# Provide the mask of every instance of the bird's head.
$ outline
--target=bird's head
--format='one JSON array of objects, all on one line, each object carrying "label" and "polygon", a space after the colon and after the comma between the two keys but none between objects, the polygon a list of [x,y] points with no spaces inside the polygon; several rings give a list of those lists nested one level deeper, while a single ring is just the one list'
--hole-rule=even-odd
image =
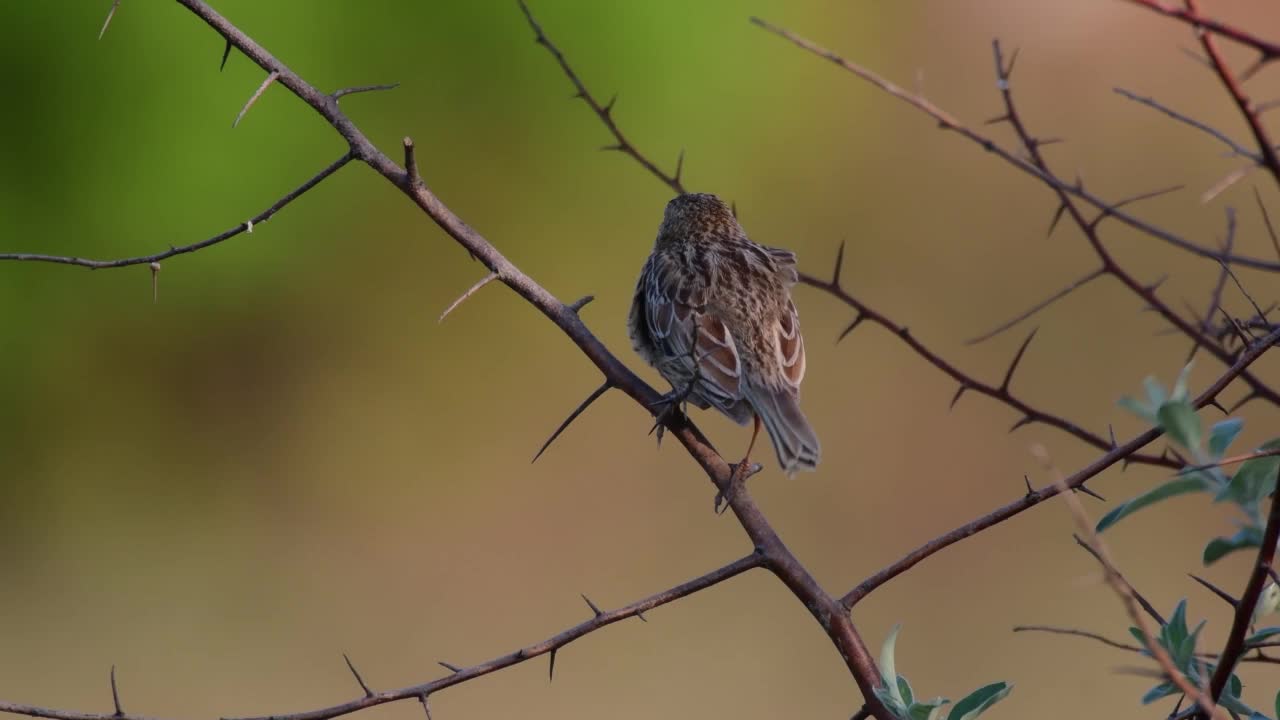
[{"label": "bird's head", "polygon": [[739,233],[741,229],[730,207],[715,195],[707,193],[685,193],[675,197],[667,204],[658,236],[658,244],[688,242]]}]

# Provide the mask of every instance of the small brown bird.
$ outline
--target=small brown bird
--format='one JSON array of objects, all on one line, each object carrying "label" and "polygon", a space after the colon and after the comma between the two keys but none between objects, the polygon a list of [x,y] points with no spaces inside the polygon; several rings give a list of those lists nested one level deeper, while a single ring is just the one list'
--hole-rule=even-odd
[{"label": "small brown bird", "polygon": [[692,193],[677,196],[667,204],[654,248],[641,272],[628,320],[629,335],[637,352],[672,384],[671,400],[685,399],[702,409],[714,407],[743,426],[754,418],[753,433],[744,462],[751,454],[762,420],[784,471],[790,476],[799,470],[813,470],[821,458],[819,441],[799,406],[799,391],[807,363],[796,309],[789,292],[798,279],[793,252],[759,245],[750,240],[729,207],[714,194]]}]

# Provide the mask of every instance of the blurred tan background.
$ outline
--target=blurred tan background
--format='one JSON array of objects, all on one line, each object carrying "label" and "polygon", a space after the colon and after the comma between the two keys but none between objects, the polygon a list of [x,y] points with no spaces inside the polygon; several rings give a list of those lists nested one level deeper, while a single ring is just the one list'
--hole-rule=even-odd
[{"label": "blurred tan background", "polygon": [[[589,616],[579,592],[611,608],[710,570],[750,549],[732,518],[712,515],[712,487],[675,443],[655,450],[645,413],[619,395],[606,396],[534,466],[528,461],[547,434],[599,381],[593,368],[555,328],[502,287],[490,286],[438,325],[439,311],[484,273],[455,244],[373,173],[353,164],[249,235],[164,264],[156,305],[145,267],[99,272],[33,263],[0,265],[0,698],[66,708],[109,711],[108,667],[116,663],[126,709],[165,718],[295,712],[357,696],[340,654],[347,651],[377,690],[439,677],[438,659],[468,665],[537,641]],[[747,23],[757,13],[870,66],[975,124],[998,113],[990,39],[1023,49],[1013,81],[1026,119],[1038,134],[1068,139],[1047,151],[1062,173],[1114,198],[1184,181],[1186,191],[1141,205],[1137,212],[1204,244],[1221,236],[1225,206],[1240,209],[1239,251],[1268,255],[1250,185],[1279,213],[1280,198],[1259,173],[1207,206],[1197,196],[1238,164],[1211,140],[1112,94],[1116,84],[1159,99],[1249,141],[1213,76],[1178,50],[1194,41],[1183,27],[1115,1],[701,2],[606,3],[536,0],[532,9],[595,94],[620,93],[615,115],[629,137],[667,170],[685,147],[687,185],[733,199],[755,239],[796,249],[805,269],[822,275],[847,240],[846,285],[972,373],[996,382],[1026,328],[976,348],[962,342],[1096,266],[1082,238],[1065,224],[1047,241],[1050,193],[896,101]],[[218,73],[222,40],[177,4],[124,1],[103,41],[94,40],[110,2],[0,3],[7,110],[0,117],[0,249],[107,257],[145,253],[207,237],[253,215],[343,153],[337,134],[283,88],[271,88],[234,132],[230,123],[263,74],[238,54]],[[567,300],[595,293],[584,319],[628,363],[624,313],[669,192],[627,158],[595,149],[611,141],[509,2],[219,0],[217,9],[320,88],[401,81],[398,91],[345,98],[344,108],[393,157],[403,134],[415,138],[425,179],[443,200],[549,290]],[[804,287],[797,291],[810,351],[805,405],[825,444],[821,472],[789,481],[770,467],[752,485],[784,540],[837,593],[924,541],[1022,494],[1024,474],[1048,482],[1027,448],[1042,442],[1065,473],[1096,455],[1069,436],[1033,425],[1008,436],[1014,413],[975,395],[946,412],[954,385],[884,332],[868,326],[835,346],[849,311]],[[992,718],[1133,714],[1148,680],[1115,673],[1138,659],[1075,639],[1011,634],[1013,624],[1043,622],[1125,636],[1126,618],[1072,538],[1066,509],[1049,503],[936,556],[864,600],[853,616],[872,648],[900,621],[899,666],[922,695],[953,697],[1000,678],[1017,687]],[[579,641],[560,653],[553,685],[542,659],[434,697],[436,718],[848,717],[862,701],[825,637],[781,585],[760,571]],[[1015,384],[1019,393],[1098,432],[1142,429],[1114,405],[1150,372],[1171,379],[1188,349],[1113,281],[1104,280],[1046,312]],[[1213,650],[1227,632],[1226,606],[1186,580],[1211,534],[1230,532],[1230,515],[1191,497],[1136,515],[1107,536],[1124,571],[1165,612],[1185,595]],[[1171,273],[1162,294],[1203,308],[1216,270],[1112,224],[1106,242],[1146,280]],[[1280,13],[1259,2],[1207,3],[1206,10],[1280,39]],[[1090,485],[1114,503],[1152,485],[1158,470],[1109,471]],[[725,452],[739,453],[747,434],[705,412],[695,418]],[[1246,440],[1277,434],[1275,410],[1249,406]],[[1265,708],[1279,682],[1250,669],[1244,699]],[[1234,557],[1205,574],[1238,593],[1245,563]],[[1260,101],[1280,95],[1280,75],[1270,69],[1249,85]],[[400,702],[362,717],[416,718],[419,706]],[[1241,274],[1262,299],[1275,299],[1275,278]],[[1201,388],[1220,369],[1205,357],[1194,375]],[[1280,361],[1260,366],[1280,381]]]}]

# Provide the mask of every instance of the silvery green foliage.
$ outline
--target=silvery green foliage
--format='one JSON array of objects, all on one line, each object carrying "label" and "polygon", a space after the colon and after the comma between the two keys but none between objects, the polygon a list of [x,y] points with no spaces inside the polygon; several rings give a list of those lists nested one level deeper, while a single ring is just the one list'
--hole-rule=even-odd
[{"label": "silvery green foliage", "polygon": [[944,713],[950,700],[941,696],[926,700],[918,699],[906,677],[897,673],[895,654],[896,640],[901,626],[895,624],[883,644],[880,659],[880,670],[885,687],[876,688],[876,696],[900,720],[973,720],[1012,691],[1012,684],[999,682],[984,686],[972,692],[954,704]]},{"label": "silvery green foliage", "polygon": [[[1244,517],[1233,534],[1217,537],[1208,542],[1203,551],[1202,560],[1206,566],[1232,552],[1260,546],[1264,524],[1263,501],[1275,490],[1277,471],[1280,467],[1280,456],[1254,458],[1241,463],[1229,474],[1227,468],[1217,467],[1244,426],[1241,418],[1228,418],[1213,424],[1206,433],[1187,392],[1187,377],[1191,368],[1189,363],[1179,376],[1172,390],[1168,392],[1155,378],[1145,379],[1146,400],[1122,397],[1120,405],[1163,430],[1170,440],[1185,452],[1191,463],[1171,479],[1115,507],[1100,519],[1096,529],[1102,532],[1134,512],[1175,496],[1193,493],[1208,493],[1215,503],[1229,501],[1241,510]],[[1280,449],[1280,439],[1273,439],[1255,449],[1261,451]]]}]

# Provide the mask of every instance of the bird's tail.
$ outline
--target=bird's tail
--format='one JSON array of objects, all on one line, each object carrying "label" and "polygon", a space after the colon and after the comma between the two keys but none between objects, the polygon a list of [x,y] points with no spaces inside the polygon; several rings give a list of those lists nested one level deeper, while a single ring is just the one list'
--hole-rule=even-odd
[{"label": "bird's tail", "polygon": [[748,390],[748,397],[753,407],[761,419],[768,433],[783,471],[792,476],[799,470],[814,471],[820,459],[821,453],[819,440],[799,406],[799,398],[796,393],[786,390],[754,389]]}]

